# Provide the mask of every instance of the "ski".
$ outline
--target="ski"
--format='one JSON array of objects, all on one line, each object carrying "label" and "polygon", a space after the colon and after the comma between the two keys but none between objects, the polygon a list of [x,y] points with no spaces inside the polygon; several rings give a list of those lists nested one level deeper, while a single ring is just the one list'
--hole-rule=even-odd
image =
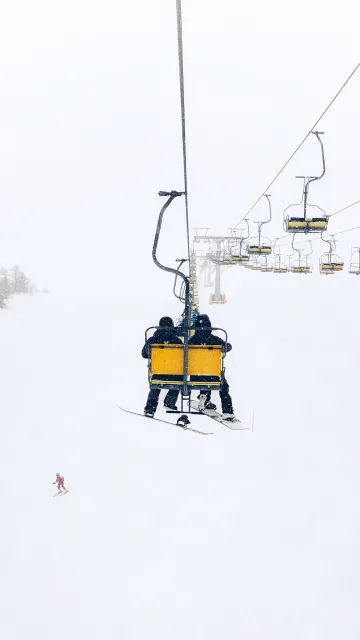
[{"label": "ski", "polygon": [[207,432],[195,429],[191,427],[187,426],[182,426],[172,422],[153,417],[153,418],[150,417],[140,413],[128,410],[123,408],[118,405],[118,408],[122,411],[130,414],[157,421],[167,424],[168,424],[186,431],[191,431],[191,432],[203,435],[213,435],[213,432]]}]

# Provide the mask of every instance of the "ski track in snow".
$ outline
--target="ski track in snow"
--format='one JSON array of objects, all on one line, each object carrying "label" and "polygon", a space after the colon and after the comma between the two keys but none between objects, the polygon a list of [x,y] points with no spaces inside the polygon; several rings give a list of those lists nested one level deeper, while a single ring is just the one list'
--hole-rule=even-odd
[{"label": "ski track in snow", "polygon": [[[1,397],[0,493],[1,497],[0,636],[6,640],[120,640],[206,640],[281,640],[358,639],[360,634],[359,593],[359,444],[357,367],[359,358],[357,286],[344,277],[324,279],[270,276],[271,288],[259,274],[236,270],[227,273],[223,283],[229,300],[227,306],[206,306],[207,290],[201,292],[201,310],[227,329],[234,349],[227,357],[227,376],[238,416],[246,421],[255,409],[255,432],[233,433],[203,418],[195,418],[192,426],[216,432],[210,439],[121,413],[117,404],[141,411],[147,392],[146,362],[140,357],[144,329],[158,320],[158,308],[132,298],[132,328],[124,320],[124,299],[42,296],[13,300],[9,309],[0,313]],[[55,472],[62,473],[71,492],[62,500],[53,500]],[[180,310],[170,302],[169,314]]]}]

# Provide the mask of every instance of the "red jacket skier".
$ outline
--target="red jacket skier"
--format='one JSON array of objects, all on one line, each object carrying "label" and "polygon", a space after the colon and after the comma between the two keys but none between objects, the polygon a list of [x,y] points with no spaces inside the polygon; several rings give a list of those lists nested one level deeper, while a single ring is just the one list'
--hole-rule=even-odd
[{"label": "red jacket skier", "polygon": [[63,491],[67,491],[67,490],[64,485],[64,478],[62,475],[61,477],[59,473],[56,473],[56,479],[54,483],[52,484],[57,484],[57,487],[59,492]]}]

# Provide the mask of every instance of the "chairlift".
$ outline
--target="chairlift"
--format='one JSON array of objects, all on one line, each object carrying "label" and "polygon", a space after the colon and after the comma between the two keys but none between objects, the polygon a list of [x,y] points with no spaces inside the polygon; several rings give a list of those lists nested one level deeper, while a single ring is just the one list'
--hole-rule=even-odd
[{"label": "chairlift", "polygon": [[251,269],[255,271],[260,271],[262,266],[260,262],[259,257],[257,254],[255,257],[255,260],[251,263],[250,268]]},{"label": "chairlift", "polygon": [[295,234],[293,234],[292,245],[293,251],[296,251],[298,254],[298,261],[295,260],[291,266],[290,271],[297,274],[308,274],[312,272],[312,267],[308,263],[308,258],[313,252],[312,244],[309,240],[311,251],[307,254],[302,257],[302,251],[294,246],[294,242]]},{"label": "chairlift", "polygon": [[247,236],[242,237],[238,238],[239,243],[239,249],[237,249],[237,245],[235,245],[235,254],[233,251],[233,246],[230,250],[232,258],[232,264],[246,265],[249,262],[250,258],[249,256],[243,248],[243,244],[249,237],[249,223],[247,218],[245,219],[247,226]]},{"label": "chairlift", "polygon": [[354,251],[352,252],[349,270],[349,274],[358,275],[360,275],[360,247],[355,247]]},{"label": "chairlift", "polygon": [[[312,176],[308,177],[302,176],[295,176],[303,180],[303,189],[301,203],[289,205],[284,211],[284,228],[286,232],[295,233],[319,233],[327,230],[329,216],[326,216],[325,212],[317,205],[309,204],[308,199],[309,187],[312,182],[317,181],[323,178],[326,170],[324,148],[323,143],[320,137],[324,132],[314,131],[310,132],[317,137],[321,147],[323,169],[320,176]],[[285,215],[286,211],[292,207],[303,204],[303,217],[297,217]],[[308,207],[310,206],[315,207],[322,212],[322,215],[315,217],[308,217]]]},{"label": "chairlift", "polygon": [[273,270],[273,269],[272,265],[268,263],[268,257],[266,256],[265,255],[260,268],[261,273],[262,272],[272,272]]},{"label": "chairlift", "polygon": [[279,238],[276,238],[274,244],[273,248],[273,252],[275,259],[274,264],[272,269],[273,273],[277,273],[280,274],[284,273],[288,273],[289,269],[285,266],[282,266],[281,257],[281,251],[279,246],[279,253],[276,253],[276,245]]},{"label": "chairlift", "polygon": [[[199,243],[201,242],[210,243],[210,239],[206,237],[208,233],[209,229],[210,228],[195,228],[195,234],[192,242]],[[203,233],[198,233],[201,231]]]},{"label": "chairlift", "polygon": [[[181,270],[182,265],[187,261],[183,259],[179,260],[179,265],[177,269],[166,266],[160,263],[157,257],[157,250],[164,213],[174,199],[184,193],[174,191],[170,192],[160,192],[159,195],[168,197],[160,212],[152,252],[154,262],[160,269],[175,275],[174,294],[185,305],[184,316],[185,321],[183,329],[184,344],[152,344],[148,361],[148,381],[151,389],[178,389],[181,393],[180,410],[175,413],[191,413],[191,391],[208,390],[220,390],[224,382],[224,360],[226,356],[227,334],[224,329],[213,327],[212,331],[221,331],[224,335],[224,345],[189,345],[188,342],[191,331],[191,322],[192,312],[196,310],[196,306],[192,302],[190,296],[190,276],[186,276]],[[180,294],[176,293],[175,287],[178,277],[184,282]],[[145,333],[145,341],[147,340],[151,331],[160,328],[155,325],[147,329]]]},{"label": "chairlift", "polygon": [[272,218],[272,214],[270,198],[270,194],[264,194],[264,197],[267,199],[269,208],[269,219],[261,222],[256,222],[258,225],[258,233],[257,238],[249,239],[254,241],[248,243],[247,250],[248,255],[270,255],[272,252],[272,248],[270,240],[267,238],[261,238],[261,230],[263,225],[269,223]]},{"label": "chairlift", "polygon": [[220,252],[216,252],[216,256],[215,254],[212,259],[213,264],[221,266],[229,266],[233,264],[232,260],[232,256],[229,252],[224,249]]},{"label": "chairlift", "polygon": [[335,272],[342,271],[344,267],[344,261],[337,255],[333,252],[336,248],[336,242],[334,236],[332,236],[332,240],[326,239],[323,238],[323,234],[321,234],[321,239],[325,242],[329,244],[329,251],[320,257],[319,266],[320,274],[334,274]]},{"label": "chairlift", "polygon": [[225,249],[221,247],[220,243],[219,242],[216,249],[212,251],[211,256],[211,262],[216,265],[222,265],[225,257]]}]

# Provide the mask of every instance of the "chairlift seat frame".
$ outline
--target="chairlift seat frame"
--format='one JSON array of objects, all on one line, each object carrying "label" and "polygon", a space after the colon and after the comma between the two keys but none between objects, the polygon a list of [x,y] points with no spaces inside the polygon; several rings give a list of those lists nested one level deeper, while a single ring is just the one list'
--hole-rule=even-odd
[{"label": "chairlift seat frame", "polygon": [[329,217],[315,217],[311,218],[291,217],[287,217],[285,220],[285,231],[292,233],[318,233],[327,230]]},{"label": "chairlift seat frame", "polygon": [[[224,335],[224,345],[202,345],[188,344],[187,386],[189,394],[193,390],[220,390],[223,385],[225,374],[224,360],[227,352],[227,330],[217,327],[212,327],[210,331],[221,331]],[[184,344],[162,344],[152,343],[150,347],[150,354],[148,360],[148,379],[150,388],[159,389],[176,389],[183,392],[184,380],[184,367],[185,353]],[[145,340],[147,342],[149,331],[162,327],[152,326],[145,331]],[[192,336],[194,332],[194,327],[184,327]],[[208,328],[198,329],[198,331],[208,331]]]},{"label": "chairlift seat frame", "polygon": [[331,271],[329,272],[342,271],[344,267],[344,263],[332,263],[328,262],[330,263],[322,263],[320,266],[320,270],[324,272]]},{"label": "chairlift seat frame", "polygon": [[248,253],[251,255],[270,255],[272,252],[272,247],[268,245],[249,245],[247,248]]},{"label": "chairlift seat frame", "polygon": [[305,265],[301,266],[295,266],[291,267],[290,271],[293,273],[308,274],[312,272],[312,270],[310,266],[306,266]]}]

